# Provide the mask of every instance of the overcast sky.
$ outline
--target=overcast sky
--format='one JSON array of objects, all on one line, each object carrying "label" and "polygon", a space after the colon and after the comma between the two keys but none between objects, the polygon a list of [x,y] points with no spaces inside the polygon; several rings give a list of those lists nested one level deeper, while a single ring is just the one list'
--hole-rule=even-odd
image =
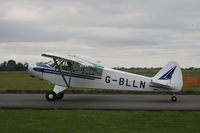
[{"label": "overcast sky", "polygon": [[200,0],[0,0],[0,62],[10,59],[14,59],[18,61],[33,63],[47,60],[39,55],[43,53],[73,54],[86,55],[102,60],[103,64],[109,67],[117,66],[134,67],[159,67],[164,65],[169,61],[173,60],[178,62],[183,67],[200,67]]}]

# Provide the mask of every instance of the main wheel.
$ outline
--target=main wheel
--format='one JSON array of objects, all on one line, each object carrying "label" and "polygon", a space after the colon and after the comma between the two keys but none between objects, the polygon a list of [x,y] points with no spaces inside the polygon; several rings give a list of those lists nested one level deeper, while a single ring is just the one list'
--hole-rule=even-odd
[{"label": "main wheel", "polygon": [[177,101],[177,97],[176,96],[172,96],[171,99],[173,102]]},{"label": "main wheel", "polygon": [[46,99],[49,101],[55,101],[56,99],[56,93],[52,91],[47,93],[46,94]]},{"label": "main wheel", "polygon": [[56,97],[56,99],[61,100],[64,96],[64,92],[60,93],[58,93]]}]

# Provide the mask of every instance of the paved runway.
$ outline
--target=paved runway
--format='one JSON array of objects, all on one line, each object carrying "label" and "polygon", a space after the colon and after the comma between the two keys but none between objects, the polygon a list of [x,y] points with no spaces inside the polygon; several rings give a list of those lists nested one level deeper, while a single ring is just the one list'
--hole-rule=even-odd
[{"label": "paved runway", "polygon": [[125,94],[65,94],[64,98],[60,101],[50,102],[46,101],[45,96],[44,94],[0,94],[0,108],[27,109],[117,109],[124,110],[122,109],[130,110],[128,109],[135,110],[167,110],[190,111],[200,111],[200,95],[177,95],[178,101],[176,102],[172,102],[171,100],[171,96],[167,95],[139,95],[133,94],[135,95]]}]

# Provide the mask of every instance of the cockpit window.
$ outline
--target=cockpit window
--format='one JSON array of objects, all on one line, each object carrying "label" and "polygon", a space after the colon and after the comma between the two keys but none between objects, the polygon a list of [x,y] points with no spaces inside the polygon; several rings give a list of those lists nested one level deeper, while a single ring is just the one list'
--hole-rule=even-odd
[{"label": "cockpit window", "polygon": [[84,75],[88,75],[101,76],[102,74],[102,69],[95,68],[91,67],[84,66],[80,64],[75,62],[65,61],[60,65],[62,66],[62,70],[67,71],[71,71],[72,69],[72,73],[80,74]]},{"label": "cockpit window", "polygon": [[[81,64],[74,62],[69,61],[57,60],[58,65],[61,67],[62,71],[69,72],[75,73],[77,74],[88,75],[101,76],[102,74],[102,69],[90,67],[81,65]],[[50,61],[48,62],[45,63],[45,64],[53,68],[58,69],[55,63],[56,62]]]}]

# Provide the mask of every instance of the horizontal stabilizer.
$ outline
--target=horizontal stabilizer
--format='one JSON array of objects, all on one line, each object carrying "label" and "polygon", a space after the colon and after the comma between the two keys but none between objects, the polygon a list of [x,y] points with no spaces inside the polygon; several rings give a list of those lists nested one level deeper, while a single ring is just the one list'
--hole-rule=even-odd
[{"label": "horizontal stabilizer", "polygon": [[170,90],[176,90],[171,87],[171,86],[158,83],[154,82],[151,82],[150,88],[151,87],[158,88]]}]

